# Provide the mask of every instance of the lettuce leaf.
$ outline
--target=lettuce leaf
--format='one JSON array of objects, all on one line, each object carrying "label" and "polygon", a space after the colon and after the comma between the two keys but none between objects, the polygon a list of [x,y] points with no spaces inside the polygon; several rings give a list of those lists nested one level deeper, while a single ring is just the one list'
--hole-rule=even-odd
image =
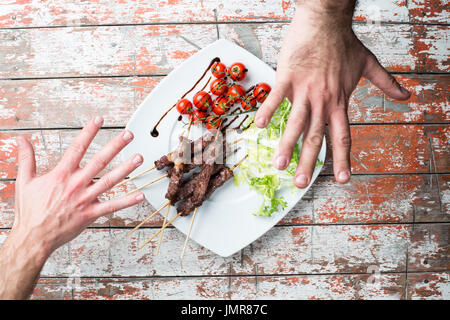
[{"label": "lettuce leaf", "polygon": [[[297,190],[293,184],[292,179],[298,164],[301,147],[301,139],[295,147],[292,158],[286,170],[282,171],[273,168],[272,163],[272,159],[280,139],[285,129],[292,105],[286,98],[282,103],[274,114],[271,121],[266,128],[260,129],[253,123],[254,117],[249,118],[245,126],[249,128],[245,132],[248,143],[248,158],[239,167],[239,174],[235,175],[234,182],[236,186],[245,183],[259,194],[263,196],[263,201],[260,208],[253,214],[259,216],[270,216],[275,212],[281,210],[287,206],[287,202],[281,197],[277,196],[278,191],[284,187],[291,187],[293,191]],[[319,159],[315,166],[324,165]]]}]

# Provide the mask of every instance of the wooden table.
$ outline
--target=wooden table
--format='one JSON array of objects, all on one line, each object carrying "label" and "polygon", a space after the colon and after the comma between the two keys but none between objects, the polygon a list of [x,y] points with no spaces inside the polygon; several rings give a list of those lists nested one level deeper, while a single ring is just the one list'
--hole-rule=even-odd
[{"label": "wooden table", "polygon": [[[181,263],[178,257],[185,237],[173,228],[167,229],[160,256],[154,257],[151,248],[136,252],[136,246],[161,226],[161,217],[153,219],[131,238],[125,238],[126,232],[153,211],[148,204],[122,211],[98,221],[73,241],[56,251],[45,266],[33,297],[37,299],[206,299],[210,298],[345,299],[435,299],[449,298],[450,119],[448,89],[449,83],[449,13],[444,0],[375,1],[363,0],[356,11],[354,28],[359,37],[402,84],[413,92],[408,102],[391,101],[367,80],[362,79],[351,100],[349,112],[353,142],[352,151],[352,168],[354,175],[350,183],[340,186],[334,182],[330,154],[322,174],[304,199],[275,227],[260,239],[230,258],[222,258],[191,242]],[[0,242],[5,240],[14,218],[14,184],[16,176],[16,135],[28,136],[35,144],[38,165],[42,172],[54,166],[78,130],[94,115],[102,114],[106,123],[89,151],[90,156],[122,129],[140,102],[164,76],[198,50],[219,38],[235,41],[275,67],[283,35],[294,12],[294,1],[268,0],[246,0],[200,1],[193,0],[131,1],[86,0],[81,6],[70,0],[50,1],[21,1],[5,0],[0,5],[0,197]],[[108,195],[119,196],[130,189],[129,185]],[[381,25],[370,23],[377,15],[382,21]]]}]

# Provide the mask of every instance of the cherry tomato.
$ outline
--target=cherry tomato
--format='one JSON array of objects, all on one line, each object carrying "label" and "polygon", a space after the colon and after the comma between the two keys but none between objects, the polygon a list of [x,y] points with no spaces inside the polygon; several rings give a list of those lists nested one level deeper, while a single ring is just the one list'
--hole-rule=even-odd
[{"label": "cherry tomato", "polygon": [[211,70],[212,74],[217,78],[224,78],[226,75],[227,68],[223,63],[219,62],[216,62],[212,65]]},{"label": "cherry tomato", "polygon": [[222,120],[220,117],[216,117],[210,116],[206,119],[205,124],[206,128],[209,130],[215,129],[219,128],[222,122]]},{"label": "cherry tomato", "polygon": [[257,100],[258,102],[263,103],[267,97],[271,90],[271,88],[268,84],[264,83],[260,83],[256,85],[253,91],[253,95]]},{"label": "cherry tomato", "polygon": [[178,101],[176,105],[176,108],[180,114],[188,114],[192,113],[193,109],[193,105],[192,104],[189,100],[185,99],[182,99]]},{"label": "cherry tomato", "polygon": [[222,115],[228,112],[231,106],[227,98],[223,96],[222,96],[215,98],[212,110],[214,114],[218,115]]},{"label": "cherry tomato", "polygon": [[192,121],[194,125],[205,121],[207,117],[207,114],[201,110],[195,109],[189,116],[189,121]]},{"label": "cherry tomato", "polygon": [[220,96],[225,94],[228,90],[228,86],[226,81],[222,79],[216,79],[211,83],[210,88],[211,92],[215,95]]},{"label": "cherry tomato", "polygon": [[235,63],[230,66],[228,72],[232,80],[237,81],[242,81],[246,76],[248,70],[246,68],[243,64],[238,62],[239,63]]},{"label": "cherry tomato", "polygon": [[231,102],[237,102],[245,95],[245,91],[242,86],[237,84],[233,84],[229,89],[227,93],[228,100]]},{"label": "cherry tomato", "polygon": [[242,109],[246,111],[256,107],[257,101],[255,97],[251,96],[246,96],[241,99],[241,103]]},{"label": "cherry tomato", "polygon": [[199,91],[194,95],[193,100],[194,105],[200,110],[204,110],[202,111],[209,110],[207,109],[213,105],[211,97],[207,92],[203,91]]}]

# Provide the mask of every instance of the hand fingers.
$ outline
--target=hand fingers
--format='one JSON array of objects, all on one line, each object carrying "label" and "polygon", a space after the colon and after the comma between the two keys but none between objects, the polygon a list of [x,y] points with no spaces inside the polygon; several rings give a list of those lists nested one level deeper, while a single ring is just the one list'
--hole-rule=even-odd
[{"label": "hand fingers", "polygon": [[102,216],[110,214],[131,206],[135,205],[143,201],[145,197],[143,193],[139,192],[123,197],[115,198],[107,201],[94,203],[92,207],[92,211],[89,218],[94,220]]},{"label": "hand fingers", "polygon": [[271,91],[268,96],[264,102],[259,108],[255,116],[255,123],[257,127],[262,128],[266,126],[269,122],[273,114],[282,102],[288,93],[290,84],[289,82],[278,82]]},{"label": "hand fingers", "polygon": [[346,115],[345,106],[336,110],[329,118],[329,125],[330,135],[333,151],[333,169],[336,180],[340,183],[345,183],[349,181],[351,173],[350,172],[350,160],[351,138],[347,114]]},{"label": "hand fingers", "polygon": [[141,154],[136,154],[131,158],[121,164],[110,172],[105,175],[98,181],[88,188],[87,193],[92,197],[96,197],[112,188],[143,163],[143,158]]},{"label": "hand fingers", "polygon": [[402,87],[391,74],[388,73],[381,65],[375,56],[369,51],[369,54],[366,66],[363,75],[370,80],[373,84],[379,88],[386,94],[393,99],[404,100],[409,99],[410,95],[409,91]]},{"label": "hand fingers", "polygon": [[313,108],[311,114],[309,125],[304,135],[300,157],[294,180],[295,185],[300,188],[304,188],[309,185],[314,170],[318,155],[322,145],[325,127],[325,122],[323,114],[323,108]]},{"label": "hand fingers", "polygon": [[71,171],[78,167],[80,162],[89,146],[94,138],[101,127],[103,123],[103,117],[96,117],[87,124],[76,137],[70,145],[68,149],[65,153],[61,161],[58,165],[66,170]]},{"label": "hand fingers", "polygon": [[92,158],[81,172],[82,180],[87,182],[91,180],[110,163],[113,158],[133,139],[133,135],[131,131],[125,130],[115,137]]},{"label": "hand fingers", "polygon": [[284,170],[288,165],[291,159],[292,154],[296,145],[297,145],[299,139],[305,128],[309,115],[309,109],[308,102],[303,99],[298,98],[294,100],[294,101],[285,130],[279,144],[273,160],[273,164],[276,168],[280,170]]},{"label": "hand fingers", "polygon": [[36,172],[35,156],[33,147],[29,141],[25,137],[17,136],[18,150],[18,172],[17,179],[18,183],[25,183],[35,176]]}]

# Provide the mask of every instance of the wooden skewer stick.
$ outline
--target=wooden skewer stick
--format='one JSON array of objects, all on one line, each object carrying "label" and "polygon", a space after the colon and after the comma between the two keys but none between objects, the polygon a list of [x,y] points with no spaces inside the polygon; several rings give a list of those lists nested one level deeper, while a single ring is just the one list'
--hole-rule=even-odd
[{"label": "wooden skewer stick", "polygon": [[231,168],[229,169],[232,171],[244,161],[248,156],[248,153],[246,156],[239,161]]},{"label": "wooden skewer stick", "polygon": [[115,188],[122,185],[127,182],[131,181],[153,170],[157,167],[155,166],[152,167],[141,172],[127,179],[125,179],[121,182],[115,185],[113,188]]},{"label": "wooden skewer stick", "polygon": [[[162,231],[160,235],[158,244],[157,249],[155,255],[158,255],[160,250],[161,243],[163,238],[164,231]],[[168,204],[167,209],[164,218],[163,225],[165,225],[167,221],[168,216],[170,209],[170,200],[169,202],[169,206]]]},{"label": "wooden skewer stick", "polygon": [[127,196],[144,188],[150,185],[167,177],[168,177],[168,174],[166,174],[162,176],[154,179],[148,183],[129,192],[124,196]]},{"label": "wooden skewer stick", "polygon": [[185,136],[185,138],[188,138],[190,133],[190,131],[193,121],[193,116],[190,120]]},{"label": "wooden skewer stick", "polygon": [[198,208],[199,207],[196,207],[193,214],[190,225],[188,233],[185,240],[184,245],[182,252],[180,256],[180,259],[183,259],[184,255],[187,245],[191,232],[193,225],[194,221]]},{"label": "wooden skewer stick", "polygon": [[233,145],[245,139],[246,138],[242,138],[238,139],[233,142],[229,144],[229,146]]},{"label": "wooden skewer stick", "polygon": [[164,231],[165,228],[173,222],[179,217],[181,216],[182,212],[180,212],[173,218],[170,221],[163,225],[163,227],[152,236],[148,239],[138,248],[139,250],[141,249],[150,242],[154,238],[163,231]]},{"label": "wooden skewer stick", "polygon": [[139,228],[146,222],[163,209],[167,206],[171,205],[170,204],[170,201],[169,201],[160,208],[154,212],[148,217],[142,221],[142,222],[129,232],[128,232],[127,236],[131,235],[131,234]]}]

